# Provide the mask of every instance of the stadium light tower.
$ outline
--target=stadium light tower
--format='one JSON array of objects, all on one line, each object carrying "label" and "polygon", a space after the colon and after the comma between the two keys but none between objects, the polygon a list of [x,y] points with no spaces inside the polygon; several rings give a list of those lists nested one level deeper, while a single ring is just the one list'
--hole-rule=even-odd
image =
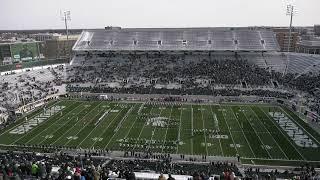
[{"label": "stadium light tower", "polygon": [[290,51],[291,42],[292,30],[292,23],[294,12],[294,6],[292,4],[288,4],[290,5],[287,5],[287,10],[286,15],[289,16],[290,16],[290,21],[289,30],[289,34],[288,49],[288,54]]},{"label": "stadium light tower", "polygon": [[290,16],[289,34],[289,37],[287,50],[288,54],[287,55],[287,61],[285,69],[283,73],[283,76],[287,73],[289,61],[290,57],[289,56],[291,44],[292,30],[292,24],[295,7],[291,4],[288,4],[287,6],[286,15],[289,16]]},{"label": "stadium light tower", "polygon": [[68,41],[69,32],[68,31],[68,21],[71,21],[71,15],[70,11],[62,11],[64,12],[60,12],[61,20],[64,21],[66,30],[67,38]]}]

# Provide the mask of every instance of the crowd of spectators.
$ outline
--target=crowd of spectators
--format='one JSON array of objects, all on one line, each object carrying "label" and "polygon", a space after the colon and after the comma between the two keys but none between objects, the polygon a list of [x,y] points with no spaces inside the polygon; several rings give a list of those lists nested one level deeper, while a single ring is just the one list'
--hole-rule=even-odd
[{"label": "crowd of spectators", "polygon": [[183,95],[187,94],[192,95],[198,94],[203,95],[229,96],[250,95],[285,98],[291,98],[293,95],[289,93],[284,93],[277,91],[264,90],[264,87],[269,87],[273,85],[271,79],[271,73],[262,68],[248,62],[240,56],[217,56],[211,57],[202,55],[120,55],[114,57],[90,59],[85,61],[74,62],[67,70],[68,91],[74,92],[117,93],[166,94],[172,94]]},{"label": "crowd of spectators", "polygon": [[253,86],[265,86],[266,84],[270,84],[270,74],[266,71],[253,64],[249,64],[246,60],[240,57],[228,56],[215,56],[211,57],[203,55],[121,55],[113,57],[92,59],[84,61],[74,62],[72,66],[68,69],[69,73],[68,80],[73,83],[80,82],[100,83],[113,82],[119,82],[123,85],[132,83],[137,84],[142,84],[146,83],[157,84],[182,83],[186,86],[220,84],[237,85],[244,82]]},{"label": "crowd of spectators", "polygon": [[313,111],[317,112],[319,115],[320,113],[320,74],[316,75],[304,74],[298,77],[296,77],[291,74],[287,74],[283,79],[282,81],[284,85],[288,87],[297,89],[304,92],[308,93],[309,95],[308,97],[309,107],[311,107]]},{"label": "crowd of spectators", "polygon": [[[82,175],[88,179],[94,179],[89,177],[97,176],[97,172],[101,170],[101,166],[98,166],[103,164],[103,159],[93,159],[88,156],[83,157],[79,156],[75,157],[64,154],[60,154],[42,155],[34,153],[18,153],[9,152],[5,153],[1,153],[0,156],[1,156],[0,160],[1,164],[0,171],[0,178],[7,179],[49,179],[62,179],[60,180],[69,179],[80,179]],[[104,172],[101,176],[104,177]]]},{"label": "crowd of spectators", "polygon": [[167,159],[157,159],[159,160],[151,159],[146,160],[138,159],[106,159],[102,157],[95,157],[90,154],[86,153],[82,155],[68,155],[64,153],[47,154],[45,155],[33,153],[15,152],[10,151],[6,152],[0,153],[0,179],[24,179],[28,178],[47,179],[80,179],[93,180],[113,178],[131,179],[135,179],[135,172],[148,172],[168,174],[198,176],[207,178],[213,175],[233,174],[236,176],[242,176],[235,164],[229,163],[214,162],[206,164],[185,163],[173,162]]},{"label": "crowd of spectators", "polygon": [[170,174],[168,179],[173,180],[175,175],[180,175],[191,176],[195,179],[201,180],[206,180],[210,178],[215,179],[237,179],[241,178],[246,179],[272,179],[281,178],[286,179],[290,178],[305,179],[315,179],[320,178],[320,176],[311,165],[303,165],[299,168],[288,170],[282,170],[281,172],[276,169],[264,169],[247,167],[241,171],[236,164],[218,161],[214,162],[200,163],[181,161],[172,161],[168,158],[160,159],[121,158],[113,159],[103,157],[95,156],[89,153],[75,155],[71,155],[64,153],[41,154],[31,153],[6,151],[0,153],[0,179],[12,179],[17,180],[24,179],[63,180],[67,179],[80,180],[105,180],[111,178],[116,178],[134,180],[137,172],[141,172],[153,174],[160,174],[159,179],[167,179],[161,174]]},{"label": "crowd of spectators", "polygon": [[280,172],[276,169],[271,169],[273,170],[268,169],[252,168],[252,167],[245,169],[244,174],[245,174],[245,178],[250,179],[278,179],[276,178],[283,179],[289,179],[287,178],[296,179],[300,179],[304,180],[315,179],[315,180],[320,179],[320,174],[316,172],[314,167],[307,164],[303,164],[300,168],[296,168],[290,171],[286,170]]},{"label": "crowd of spectators", "polygon": [[43,99],[51,95],[59,93],[60,89],[58,88],[62,83],[64,76],[63,72],[64,66],[58,66],[53,68],[54,67],[43,68],[31,70],[27,70],[23,72],[9,72],[1,76],[0,77],[0,114],[7,114],[7,119],[0,124],[0,129],[13,121],[15,119],[10,119],[12,112],[14,112],[19,108],[29,103],[34,102],[38,100]]}]

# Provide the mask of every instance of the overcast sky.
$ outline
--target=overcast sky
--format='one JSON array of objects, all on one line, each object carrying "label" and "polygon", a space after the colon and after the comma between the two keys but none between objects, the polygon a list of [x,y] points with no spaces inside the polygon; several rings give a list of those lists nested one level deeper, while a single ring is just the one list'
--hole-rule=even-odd
[{"label": "overcast sky", "polygon": [[269,26],[287,26],[289,23],[289,18],[286,14],[286,4],[293,3],[297,10],[293,25],[298,26],[320,24],[320,0],[0,0],[0,29],[41,29],[64,28],[64,24],[60,19],[60,10],[70,10],[72,19],[70,23],[70,28],[102,28],[106,26],[137,27],[210,27],[233,26],[258,26],[262,25]]}]

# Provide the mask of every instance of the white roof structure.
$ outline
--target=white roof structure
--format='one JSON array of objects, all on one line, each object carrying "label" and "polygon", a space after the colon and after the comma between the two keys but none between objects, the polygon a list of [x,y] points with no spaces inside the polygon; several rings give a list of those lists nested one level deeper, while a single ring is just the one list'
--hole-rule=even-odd
[{"label": "white roof structure", "polygon": [[88,30],[84,30],[73,48],[74,52],[81,51],[279,51],[279,46],[272,30],[253,30],[243,29],[233,30],[225,28],[224,29],[218,28],[132,28],[122,29],[108,29]]}]

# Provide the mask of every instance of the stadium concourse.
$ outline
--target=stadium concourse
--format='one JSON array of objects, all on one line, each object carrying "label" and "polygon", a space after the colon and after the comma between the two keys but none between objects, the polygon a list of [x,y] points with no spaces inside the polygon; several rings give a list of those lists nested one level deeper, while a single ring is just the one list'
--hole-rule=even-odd
[{"label": "stadium concourse", "polygon": [[318,178],[320,142],[319,128],[320,98],[320,56],[278,52],[279,47],[272,30],[257,30],[222,28],[127,28],[110,28],[102,30],[84,30],[73,48],[74,56],[69,64],[30,68],[17,71],[2,72],[0,78],[0,134],[1,160],[0,177],[15,177],[53,179],[78,179],[82,176],[89,180],[94,177],[104,179],[116,177],[128,179],[134,179],[141,175],[139,171],[148,170],[155,176],[164,179],[170,174],[178,180],[183,175],[182,179],[234,178],[243,177],[260,179],[265,178],[290,178],[297,176],[304,178]]}]

